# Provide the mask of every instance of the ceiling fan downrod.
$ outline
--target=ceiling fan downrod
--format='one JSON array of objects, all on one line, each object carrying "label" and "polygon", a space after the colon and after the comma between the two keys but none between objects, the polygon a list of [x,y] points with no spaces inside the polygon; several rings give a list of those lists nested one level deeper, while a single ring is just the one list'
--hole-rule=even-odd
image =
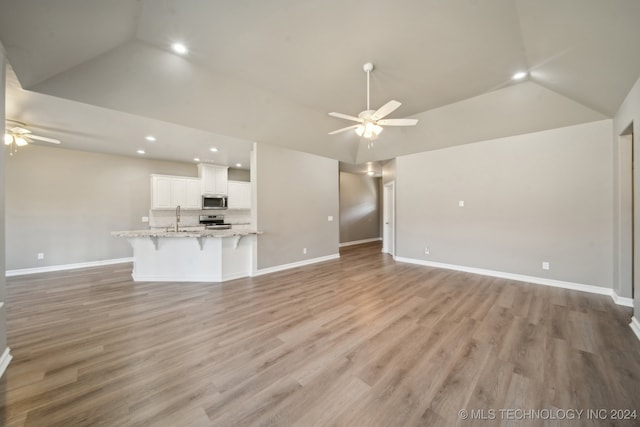
[{"label": "ceiling fan downrod", "polygon": [[372,63],[369,62],[364,64],[363,69],[366,72],[367,76],[367,110],[370,110],[370,74],[374,67]]}]

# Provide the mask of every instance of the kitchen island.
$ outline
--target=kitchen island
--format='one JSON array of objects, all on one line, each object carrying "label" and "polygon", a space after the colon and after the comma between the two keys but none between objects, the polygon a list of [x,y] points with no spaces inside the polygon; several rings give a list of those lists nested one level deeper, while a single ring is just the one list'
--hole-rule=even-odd
[{"label": "kitchen island", "polygon": [[134,263],[132,277],[134,281],[215,282],[220,282],[251,276],[255,253],[256,235],[261,233],[254,230],[192,230],[170,231],[164,229],[148,230],[118,231],[112,232],[113,236],[126,238],[133,248]]}]

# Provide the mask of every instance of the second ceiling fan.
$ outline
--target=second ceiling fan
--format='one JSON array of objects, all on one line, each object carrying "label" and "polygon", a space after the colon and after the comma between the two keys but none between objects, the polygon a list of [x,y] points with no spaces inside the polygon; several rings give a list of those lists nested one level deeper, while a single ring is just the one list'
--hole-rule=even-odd
[{"label": "second ceiling fan", "polygon": [[333,135],[353,129],[359,136],[371,141],[375,140],[382,131],[384,126],[415,126],[419,120],[406,118],[400,119],[383,119],[402,105],[399,101],[391,100],[377,110],[370,110],[370,74],[374,67],[372,63],[365,63],[363,69],[367,75],[367,109],[361,112],[357,117],[335,112],[329,112],[330,116],[357,122],[356,124],[330,132],[328,134]]},{"label": "second ceiling fan", "polygon": [[27,125],[24,123],[16,120],[6,119],[4,139],[4,144],[10,147],[10,155],[17,153],[17,147],[21,147],[29,144],[29,142],[35,141],[39,141],[56,144],[60,144],[60,140],[33,134],[31,130],[27,129]]}]

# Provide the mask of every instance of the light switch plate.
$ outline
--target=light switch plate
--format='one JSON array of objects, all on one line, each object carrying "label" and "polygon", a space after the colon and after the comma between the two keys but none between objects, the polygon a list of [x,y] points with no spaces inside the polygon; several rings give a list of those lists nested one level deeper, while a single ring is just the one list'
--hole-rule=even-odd
[{"label": "light switch plate", "polygon": [[332,216],[328,216],[328,220],[329,222],[333,221],[334,217]]},{"label": "light switch plate", "polygon": [[464,201],[459,201],[459,207],[464,207]]},{"label": "light switch plate", "polygon": [[149,221],[149,217],[145,216],[144,215],[141,219],[142,222],[144,223],[148,223]]}]

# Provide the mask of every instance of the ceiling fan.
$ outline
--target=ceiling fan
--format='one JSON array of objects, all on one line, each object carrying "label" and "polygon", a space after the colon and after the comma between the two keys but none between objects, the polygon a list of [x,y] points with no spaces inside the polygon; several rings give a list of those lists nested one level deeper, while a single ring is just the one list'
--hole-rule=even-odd
[{"label": "ceiling fan", "polygon": [[330,116],[357,122],[358,124],[353,125],[330,132],[329,136],[354,129],[357,135],[369,140],[369,144],[376,139],[383,129],[383,126],[415,126],[419,120],[406,118],[400,119],[383,119],[402,105],[399,101],[391,100],[377,110],[370,110],[370,74],[374,68],[373,63],[365,63],[363,69],[367,75],[367,109],[361,112],[357,117],[335,112],[329,112]]},{"label": "ceiling fan", "polygon": [[26,129],[27,124],[14,120],[7,119],[6,122],[4,140],[5,145],[10,146],[10,156],[17,152],[17,147],[21,147],[27,145],[29,142],[38,141],[46,142],[60,145],[61,141],[56,139],[33,134],[30,130]]}]

